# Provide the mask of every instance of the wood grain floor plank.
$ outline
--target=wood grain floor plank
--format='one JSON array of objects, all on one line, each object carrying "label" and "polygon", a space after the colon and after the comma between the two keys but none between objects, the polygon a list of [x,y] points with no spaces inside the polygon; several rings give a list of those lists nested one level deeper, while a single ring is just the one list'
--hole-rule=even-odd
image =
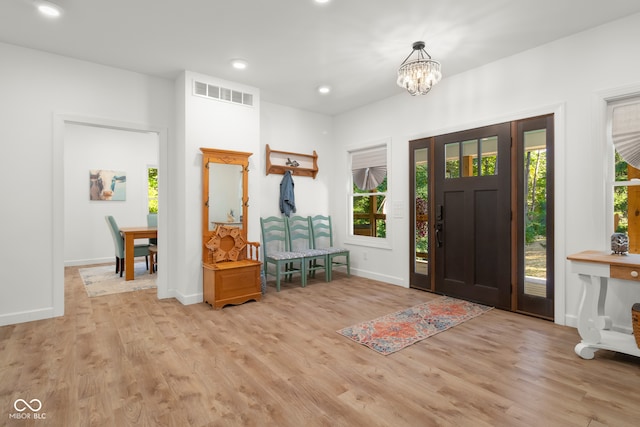
[{"label": "wood grain floor plank", "polygon": [[[338,273],[330,284],[320,274],[303,289],[298,278],[284,283],[279,294],[271,281],[263,300],[215,311],[205,304],[185,306],[172,299],[157,300],[155,290],[88,298],[76,267],[65,268],[65,317],[0,327],[0,406],[6,426],[27,426],[267,426],[529,426],[624,427],[637,425],[640,413],[635,396],[640,385],[640,362],[637,358],[601,350],[593,360],[582,360],[572,351],[579,338],[576,330],[538,319],[494,309],[481,316],[385,357],[338,334],[336,330],[435,299],[437,295]],[[48,424],[9,418],[10,409],[17,398],[42,400]]]}]

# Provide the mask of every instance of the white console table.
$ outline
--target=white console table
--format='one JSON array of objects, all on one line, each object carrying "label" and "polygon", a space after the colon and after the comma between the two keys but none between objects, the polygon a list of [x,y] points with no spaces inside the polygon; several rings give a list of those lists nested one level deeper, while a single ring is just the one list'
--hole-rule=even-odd
[{"label": "white console table", "polygon": [[583,291],[578,312],[578,330],[582,341],[575,346],[575,352],[584,359],[592,359],[596,351],[600,349],[610,350],[640,357],[640,350],[637,346],[633,335],[611,330],[612,323],[610,317],[605,314],[604,309],[607,292],[608,279],[612,278],[626,280],[640,284],[640,255],[635,254],[621,255],[616,255],[608,251],[598,251],[590,250],[571,255],[567,257],[571,262],[573,272],[578,274],[583,286]]}]

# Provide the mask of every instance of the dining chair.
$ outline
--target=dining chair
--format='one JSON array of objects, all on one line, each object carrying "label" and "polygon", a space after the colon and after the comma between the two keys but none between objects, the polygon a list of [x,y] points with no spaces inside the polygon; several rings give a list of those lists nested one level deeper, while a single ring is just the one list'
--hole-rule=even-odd
[{"label": "dining chair", "polygon": [[[116,261],[116,273],[120,273],[121,278],[123,275],[125,263],[125,257],[124,240],[120,232],[120,230],[113,216],[105,216],[105,218],[112,236],[114,244]],[[148,270],[149,266],[148,258],[149,256],[149,244],[139,244],[134,246],[134,257],[145,256],[146,269]]]},{"label": "dining chair", "polygon": [[158,248],[154,245],[150,245],[149,248],[149,254],[150,262],[148,266],[149,273],[152,274],[156,271],[157,271],[157,260],[158,252],[157,254]]},{"label": "dining chair", "polygon": [[328,256],[329,252],[325,249],[313,247],[313,238],[310,224],[309,217],[295,216],[285,218],[288,231],[289,246],[292,251],[303,254],[306,265],[306,270],[310,277],[315,277],[316,270],[325,270],[325,280],[330,281],[330,275],[328,269]]},{"label": "dining chair", "polygon": [[[147,216],[147,225],[150,227],[156,227],[158,226],[157,213],[149,213]],[[150,238],[149,240],[149,244],[153,245],[157,245],[157,238]]]},{"label": "dining chair", "polygon": [[[306,286],[306,272],[304,254],[291,251],[289,247],[287,227],[284,219],[273,216],[265,218],[260,218],[262,239],[261,246],[263,250],[263,269],[265,276],[270,275],[275,276],[276,280],[276,286],[278,293],[280,290],[280,281],[281,277],[292,279],[292,275],[299,272],[301,275],[302,288]],[[273,264],[275,268],[274,274],[269,272],[269,264]],[[300,262],[300,268],[296,269],[293,265],[294,262]]]},{"label": "dining chair", "polygon": [[[348,277],[350,274],[350,253],[348,249],[333,246],[332,224],[330,216],[317,215],[309,218],[313,237],[313,247],[317,249],[322,249],[328,251],[328,263],[327,274],[330,281],[332,278],[332,271],[335,266],[346,266]],[[343,260],[339,258],[344,257]]]}]

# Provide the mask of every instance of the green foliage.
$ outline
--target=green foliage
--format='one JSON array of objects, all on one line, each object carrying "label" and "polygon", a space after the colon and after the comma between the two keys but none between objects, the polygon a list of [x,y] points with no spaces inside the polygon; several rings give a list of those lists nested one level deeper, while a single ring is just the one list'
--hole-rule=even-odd
[{"label": "green foliage", "polygon": [[157,168],[148,168],[148,191],[149,209],[149,213],[158,213],[158,172]]},{"label": "green foliage", "polygon": [[[415,187],[414,191],[416,198],[416,214],[428,214],[428,203],[427,205],[429,191],[428,182],[428,169],[427,164],[415,164]],[[416,225],[415,248],[416,252],[424,253],[428,252],[428,221],[416,221]]]},{"label": "green foliage", "polygon": [[460,168],[459,161],[457,160],[447,160],[445,166],[446,170],[445,174],[446,178],[457,178],[461,176],[460,173]]},{"label": "green foliage", "polygon": [[495,175],[496,173],[497,161],[497,157],[493,156],[494,157],[488,156],[482,158],[482,166],[481,175],[486,176]]},{"label": "green foliage", "polygon": [[421,198],[428,201],[428,172],[426,164],[419,164],[415,166],[415,195],[417,198]]},{"label": "green foliage", "polygon": [[[618,226],[615,231],[618,232],[628,232],[628,187],[624,186],[614,186],[614,215],[617,214],[619,219]],[[615,181],[624,181],[628,180],[627,164],[616,151],[615,156]]]},{"label": "green foliage", "polygon": [[[387,183],[387,178],[385,177],[382,183],[375,190],[361,190],[354,183],[353,188],[353,212],[354,216],[353,221],[354,227],[360,226],[371,227],[371,214],[383,214],[386,199]],[[379,218],[375,221],[376,237],[386,237],[386,219]],[[375,206],[372,205],[375,200]]]},{"label": "green foliage", "polygon": [[525,241],[530,244],[539,237],[546,237],[546,221],[547,213],[546,209],[547,187],[547,162],[546,149],[527,151],[524,158],[526,177],[525,175],[526,194],[525,217]]},{"label": "green foliage", "polygon": [[382,238],[386,237],[386,220],[379,220],[377,221],[376,222],[376,237],[382,237]]},{"label": "green foliage", "polygon": [[527,219],[526,223],[525,232],[525,240],[528,244],[546,236],[546,209],[535,212],[536,213],[532,214],[533,220]]}]

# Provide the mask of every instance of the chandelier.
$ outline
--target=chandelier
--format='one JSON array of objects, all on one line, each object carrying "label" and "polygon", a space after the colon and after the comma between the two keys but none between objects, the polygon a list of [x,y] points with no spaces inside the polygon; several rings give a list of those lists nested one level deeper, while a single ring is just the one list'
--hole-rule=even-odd
[{"label": "chandelier", "polygon": [[[428,94],[432,87],[440,81],[442,76],[440,63],[432,59],[430,55],[424,50],[426,44],[422,41],[413,42],[413,50],[400,66],[398,72],[397,84],[401,87],[405,88],[412,96]],[[410,59],[415,52],[417,52],[414,59]]]}]

